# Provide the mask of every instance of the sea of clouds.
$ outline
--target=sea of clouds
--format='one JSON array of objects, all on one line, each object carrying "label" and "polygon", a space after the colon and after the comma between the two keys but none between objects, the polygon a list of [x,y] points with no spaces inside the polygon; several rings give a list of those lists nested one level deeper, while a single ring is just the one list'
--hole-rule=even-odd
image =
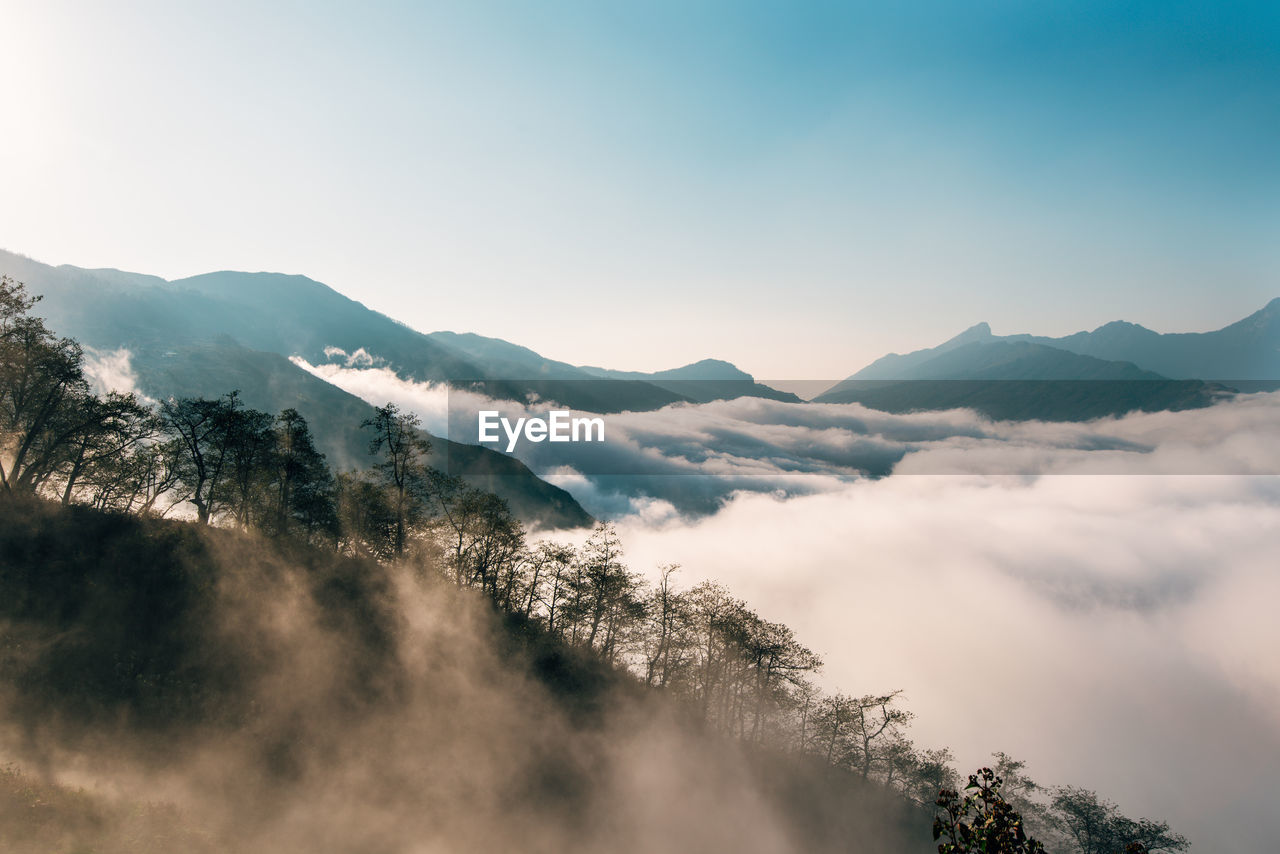
[{"label": "sea of clouds", "polygon": [[[1118,801],[1127,814],[1166,818],[1202,851],[1263,851],[1280,833],[1274,802],[1280,774],[1280,624],[1272,615],[1280,596],[1280,453],[1280,394],[1257,394],[1191,412],[1137,414],[1085,423],[997,423],[967,411],[890,415],[851,405],[793,404],[747,399],[608,416],[605,446],[520,444],[517,455],[574,494],[593,513],[617,520],[632,567],[645,572],[679,561],[685,584],[719,579],[768,617],[788,624],[826,660],[826,686],[859,693],[902,688],[917,715],[912,735],[922,747],[950,745],[964,767],[976,766],[998,749],[1023,759],[1041,782],[1084,785]],[[522,407],[401,379],[388,369],[306,364],[307,370],[373,403],[393,402],[420,415],[429,429],[464,441],[480,408],[499,408],[508,416],[546,414],[544,402]]]}]

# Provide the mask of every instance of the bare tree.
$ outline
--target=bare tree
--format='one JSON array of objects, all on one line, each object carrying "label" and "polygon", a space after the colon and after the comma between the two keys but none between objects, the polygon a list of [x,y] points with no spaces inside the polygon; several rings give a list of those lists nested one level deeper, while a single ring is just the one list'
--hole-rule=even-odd
[{"label": "bare tree", "polygon": [[426,488],[427,469],[425,458],[430,450],[430,442],[422,436],[420,419],[416,415],[401,412],[395,404],[390,402],[376,410],[374,417],[364,421],[361,426],[372,431],[369,453],[382,458],[374,467],[390,496],[390,503],[394,513],[394,528],[392,546],[394,556],[403,557],[410,528],[421,516]]}]

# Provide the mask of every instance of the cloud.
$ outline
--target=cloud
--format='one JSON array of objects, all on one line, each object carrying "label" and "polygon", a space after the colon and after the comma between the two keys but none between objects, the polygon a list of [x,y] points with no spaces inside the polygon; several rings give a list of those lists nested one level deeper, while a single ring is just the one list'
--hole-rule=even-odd
[{"label": "cloud", "polygon": [[903,688],[917,716],[913,733],[921,745],[951,745],[964,767],[975,767],[999,749],[1024,759],[1040,782],[1082,784],[1118,801],[1125,812],[1166,819],[1206,851],[1264,851],[1280,831],[1272,802],[1280,767],[1280,631],[1272,613],[1280,591],[1274,556],[1280,552],[1280,479],[1274,477],[1073,475],[1029,478],[984,476],[895,477],[845,484],[839,491],[788,498],[738,493],[714,516],[653,523],[635,516],[620,523],[630,565],[651,572],[661,563],[679,561],[688,585],[705,578],[721,581],[771,619],[782,620],[825,658],[827,685],[858,693]]},{"label": "cloud", "polygon": [[85,375],[95,393],[102,394],[117,392],[124,394],[134,393],[145,403],[154,405],[156,401],[142,393],[137,384],[138,380],[131,363],[132,355],[128,349],[100,350],[85,345],[83,367]]},{"label": "cloud", "polygon": [[375,357],[362,347],[349,354],[344,349],[330,345],[323,347],[323,352],[326,358],[331,360],[340,359],[346,368],[369,368],[385,364],[385,360],[380,357]]},{"label": "cloud", "polygon": [[[968,410],[894,415],[851,404],[796,404],[752,398],[696,405],[676,404],[651,412],[627,412],[605,416],[605,443],[518,443],[514,454],[539,474],[574,472],[580,478],[572,492],[589,511],[604,516],[626,515],[633,497],[666,501],[683,513],[707,514],[738,492],[802,495],[839,491],[855,479],[896,474],[1222,474],[1270,474],[1280,472],[1280,448],[1272,438],[1280,422],[1280,393],[1241,396],[1208,408],[1178,412],[1140,413],[1082,423],[994,422]],[[553,404],[496,401],[472,392],[401,379],[387,368],[357,369],[334,364],[314,366],[295,358],[300,367],[372,403],[391,401],[420,415],[432,433],[475,444],[478,411],[498,408],[506,418],[544,417]]]}]

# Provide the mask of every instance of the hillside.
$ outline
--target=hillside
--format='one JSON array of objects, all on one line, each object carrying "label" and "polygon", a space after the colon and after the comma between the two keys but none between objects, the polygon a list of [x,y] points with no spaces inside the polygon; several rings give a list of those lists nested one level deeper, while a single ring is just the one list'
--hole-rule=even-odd
[{"label": "hillside", "polygon": [[[0,521],[0,685],[8,755],[43,780],[6,771],[0,806],[41,804],[40,810],[3,815],[6,850],[31,852],[75,844],[78,850],[159,852],[179,838],[199,840],[185,850],[312,852],[327,854],[424,850],[585,852],[589,851],[896,852],[929,850],[927,818],[878,785],[801,757],[742,746],[706,730],[663,697],[513,614],[504,617],[473,592],[397,568],[186,523],[127,517],[36,501],[7,499]],[[72,770],[96,789],[78,793],[55,782]]]}]

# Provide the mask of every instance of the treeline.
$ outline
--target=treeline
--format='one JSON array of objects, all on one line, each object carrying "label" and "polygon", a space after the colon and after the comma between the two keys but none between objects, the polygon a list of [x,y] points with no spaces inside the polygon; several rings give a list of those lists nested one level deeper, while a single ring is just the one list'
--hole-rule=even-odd
[{"label": "treeline", "polygon": [[[178,398],[150,406],[133,394],[95,394],[88,380],[79,344],[53,334],[31,311],[38,299],[7,277],[0,279],[0,493],[34,494],[109,510],[158,516],[189,505],[198,523],[253,529],[267,536],[390,562],[404,562],[481,592],[501,611],[526,621],[672,698],[712,729],[764,749],[793,753],[893,789],[925,808],[946,807],[938,793],[960,785],[949,749],[919,749],[907,736],[911,717],[900,691],[856,696],[821,692],[813,682],[823,662],[784,625],[766,619],[719,584],[706,582],[681,590],[676,565],[662,567],[653,583],[627,567],[615,528],[602,522],[579,547],[548,541],[533,542],[503,500],[426,465],[430,445],[416,417],[388,403],[365,422],[372,465],[363,471],[334,474],[315,445],[307,422],[293,408],[274,415],[246,407],[234,391],[218,399]],[[1025,818],[1026,827],[1057,850],[1096,854],[1129,851],[1181,851],[1188,843],[1162,822],[1129,819],[1088,790],[1038,787],[1024,776],[1021,764],[998,754],[1005,795]]]}]

